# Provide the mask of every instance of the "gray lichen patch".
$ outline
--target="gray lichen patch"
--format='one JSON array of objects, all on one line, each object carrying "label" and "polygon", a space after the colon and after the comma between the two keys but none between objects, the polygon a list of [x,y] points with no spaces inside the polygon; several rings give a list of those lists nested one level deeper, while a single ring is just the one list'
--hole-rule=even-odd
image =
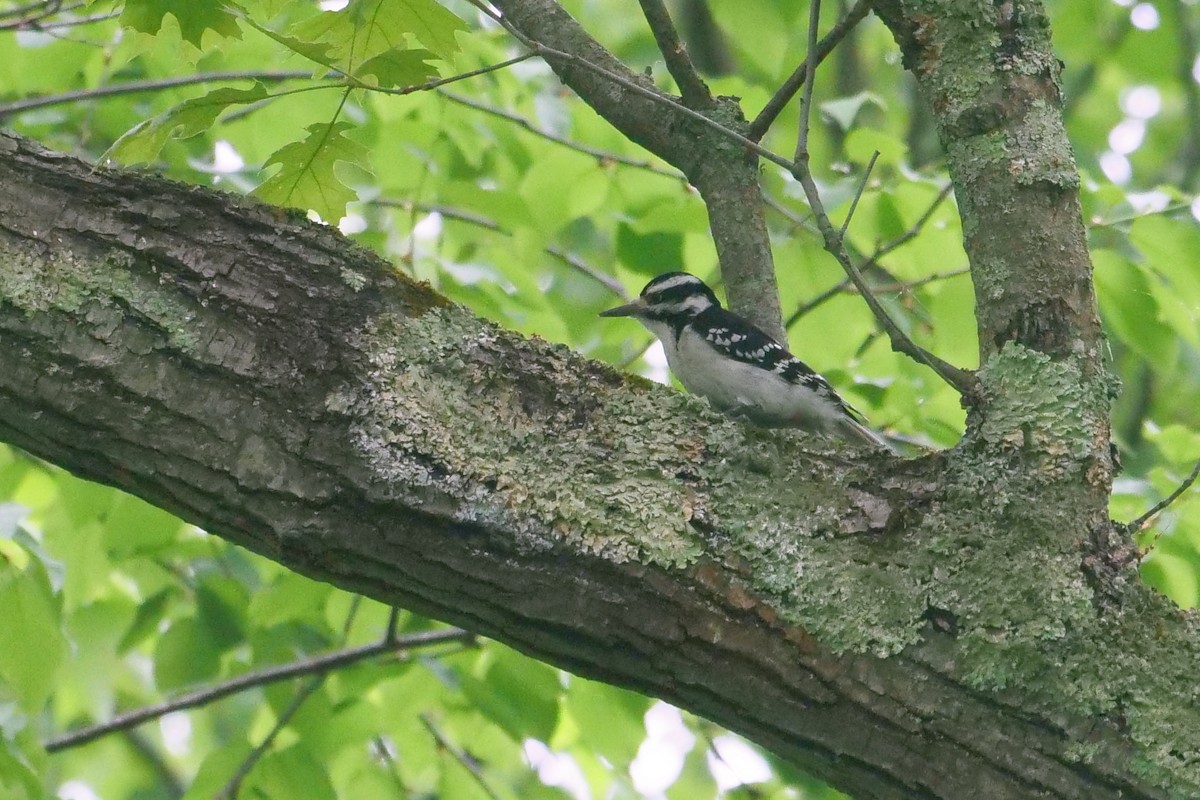
[{"label": "gray lichen patch", "polygon": [[[359,447],[379,479],[397,486],[425,486],[458,500],[457,514],[501,514],[536,543],[540,540],[560,540],[576,549],[619,561],[639,559],[667,565],[685,563],[700,551],[688,521],[693,493],[684,481],[665,479],[694,468],[702,458],[703,442],[684,417],[669,415],[653,430],[632,430],[668,392],[642,393],[613,392],[620,383],[607,379],[572,352],[501,331],[456,308],[445,308],[409,318],[379,317],[363,333],[359,346],[370,354],[371,370],[357,400],[331,399],[358,417]],[[561,385],[567,376],[577,376],[577,385]]]},{"label": "gray lichen patch", "polygon": [[[146,275],[131,268],[131,256],[116,249],[103,260],[89,254],[78,255],[61,248],[51,255],[39,255],[30,251],[8,251],[0,259],[0,298],[30,314],[53,311],[74,315],[84,313],[91,319],[93,336],[113,335],[130,318],[138,321],[164,343],[183,350],[193,350],[197,344],[193,325],[194,311],[187,302]],[[151,347],[145,337],[134,336],[128,344],[134,350]]]},{"label": "gray lichen patch", "polygon": [[[867,479],[868,474],[840,470],[846,455],[823,440],[797,432],[757,430],[715,414],[702,399],[638,381],[628,382],[564,349],[501,331],[456,308],[437,309],[414,318],[381,317],[372,321],[355,346],[369,354],[370,372],[363,387],[329,396],[326,404],[354,417],[357,447],[377,480],[419,503],[436,502],[456,519],[503,521],[503,528],[516,532],[514,546],[537,549],[558,546],[620,562],[634,560],[671,569],[693,564],[703,556],[736,558],[744,585],[791,623],[804,626],[836,649],[890,654],[915,639],[925,599],[900,550],[881,566],[872,548],[892,510],[888,499],[859,491],[855,531],[846,531],[846,511],[836,499],[849,493],[839,480]],[[847,546],[860,555],[846,560]]]},{"label": "gray lichen patch", "polygon": [[981,439],[992,445],[1038,455],[1038,459],[1065,466],[1090,456],[1097,429],[1105,429],[1109,392],[1102,375],[1088,380],[1077,360],[1054,358],[1010,342],[1000,352],[993,355],[980,371],[981,384],[985,394],[986,409],[978,434]]}]

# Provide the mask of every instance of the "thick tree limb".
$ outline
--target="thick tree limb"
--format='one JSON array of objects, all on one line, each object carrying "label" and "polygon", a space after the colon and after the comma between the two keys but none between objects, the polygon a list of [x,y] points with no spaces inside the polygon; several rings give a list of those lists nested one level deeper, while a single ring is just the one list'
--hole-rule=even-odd
[{"label": "thick tree limb", "polygon": [[656,694],[732,727],[860,798],[1156,798],[1200,792],[1200,715],[1192,688],[1199,649],[1193,623],[1137,584],[1128,552],[1111,527],[1091,528],[1077,492],[1079,455],[1007,448],[998,420],[988,420],[975,447],[897,465],[832,454],[800,435],[754,431],[715,416],[696,399],[623,378],[558,346],[517,337],[456,308],[329,230],[260,205],[149,177],[96,169],[5,135],[0,140],[0,437],[87,477],[117,485],[308,575],[478,631],[577,672]]}]

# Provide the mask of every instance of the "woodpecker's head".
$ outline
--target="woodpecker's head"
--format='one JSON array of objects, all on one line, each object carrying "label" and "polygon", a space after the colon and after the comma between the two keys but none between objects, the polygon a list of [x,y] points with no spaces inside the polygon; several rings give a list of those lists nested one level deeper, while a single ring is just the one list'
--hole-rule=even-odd
[{"label": "woodpecker's head", "polygon": [[712,291],[701,279],[685,272],[671,272],[655,277],[643,288],[638,299],[633,302],[600,312],[601,317],[632,316],[643,321],[676,322],[686,323],[711,307],[721,305]]}]

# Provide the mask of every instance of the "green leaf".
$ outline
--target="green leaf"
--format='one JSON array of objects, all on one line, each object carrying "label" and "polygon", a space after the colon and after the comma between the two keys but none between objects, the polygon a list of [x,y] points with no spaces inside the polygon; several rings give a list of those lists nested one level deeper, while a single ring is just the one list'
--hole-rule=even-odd
[{"label": "green leaf", "polygon": [[101,160],[112,159],[128,164],[147,162],[154,160],[168,139],[173,137],[185,139],[207,131],[211,128],[220,114],[231,105],[244,105],[265,99],[268,95],[265,87],[257,83],[250,89],[219,88],[200,97],[187,100],[160,114],[139,124],[124,134],[102,155]]},{"label": "green leaf", "polygon": [[652,275],[675,269],[683,269],[683,260],[682,251],[683,237],[676,233],[654,233],[638,234],[628,225],[622,223],[617,227],[616,255],[624,265],[641,274]]},{"label": "green leaf", "polygon": [[352,0],[345,9],[316,15],[293,27],[289,34],[303,41],[328,44],[332,55],[346,71],[355,72],[366,62],[386,52],[399,49],[397,45],[411,36],[439,57],[447,59],[459,50],[454,33],[467,30],[460,19],[433,0]]},{"label": "green leaf", "polygon": [[336,224],[344,214],[346,204],[355,199],[356,193],[335,176],[335,166],[341,162],[347,162],[366,169],[368,155],[366,148],[343,135],[352,125],[346,122],[317,123],[308,127],[308,135],[302,142],[294,142],[281,148],[270,157],[264,166],[280,165],[281,169],[255,189],[254,194],[266,201],[274,204],[315,211],[328,223]]},{"label": "green leaf", "polygon": [[427,62],[437,56],[425,49],[390,49],[365,61],[354,71],[354,75],[367,84],[387,88],[415,86],[423,83],[439,75],[437,68]]},{"label": "green leaf", "polygon": [[876,106],[881,110],[886,111],[886,104],[879,96],[873,93],[864,91],[852,96],[831,100],[820,104],[819,108],[822,113],[837,124],[844,131],[852,130],[856,118],[864,106],[869,104]]},{"label": "green leaf", "polygon": [[249,601],[244,585],[232,579],[213,572],[205,577],[196,592],[197,620],[202,627],[206,638],[215,649],[223,651],[243,641],[245,625],[244,614]]},{"label": "green leaf", "polygon": [[1159,308],[1148,285],[1145,272],[1132,262],[1109,250],[1097,250],[1092,253],[1097,294],[1104,321],[1112,327],[1120,338],[1144,356],[1160,371],[1168,373],[1173,369],[1178,349],[1178,339],[1170,329],[1159,321]]},{"label": "green leaf", "polygon": [[251,622],[258,627],[269,627],[296,620],[309,620],[320,621],[323,606],[333,589],[330,585],[317,582],[295,573],[288,572],[280,574],[270,586],[255,593],[249,608]]},{"label": "green leaf", "polygon": [[0,676],[13,687],[22,708],[32,713],[41,709],[53,691],[57,674],[66,651],[66,644],[62,633],[60,611],[44,570],[36,559],[30,559],[25,569],[17,570],[10,562],[0,560],[0,607],[3,611],[4,622],[0,626]]},{"label": "green leaf", "polygon": [[253,17],[244,14],[239,17],[244,23],[295,53],[332,69],[340,71],[335,58],[332,45],[327,42],[316,42],[279,32],[258,23]]},{"label": "green leaf", "polygon": [[121,24],[143,33],[153,35],[158,33],[167,14],[174,16],[180,27],[182,38],[200,49],[205,30],[211,30],[224,37],[241,38],[235,14],[236,5],[228,0],[125,0],[120,19]]},{"label": "green leaf", "polygon": [[40,800],[47,796],[42,788],[42,783],[28,765],[10,751],[7,743],[0,737],[0,796],[8,800]]},{"label": "green leaf", "polygon": [[527,737],[545,741],[551,737],[557,723],[559,695],[563,692],[558,670],[501,647],[489,648],[490,661],[483,681],[471,675],[463,677],[463,690],[479,711],[509,733],[519,743]]},{"label": "green leaf", "polygon": [[214,748],[207,754],[182,800],[209,800],[220,795],[230,778],[239,768],[249,754],[251,747],[241,738],[233,736],[220,747]]},{"label": "green leaf", "polygon": [[219,666],[219,650],[210,643],[204,628],[193,617],[177,620],[163,633],[157,643],[154,659],[155,682],[160,689],[170,689],[202,682],[215,676]]},{"label": "green leaf", "polygon": [[880,152],[878,165],[901,166],[910,153],[904,142],[895,136],[877,129],[860,127],[851,131],[846,138],[845,147],[846,152],[851,161],[864,164],[869,162],[874,152]]},{"label": "green leaf", "polygon": [[441,770],[438,788],[437,797],[444,798],[456,798],[456,800],[496,800],[495,796],[487,789],[480,785],[479,781],[455,755],[443,749],[440,754],[440,762]]},{"label": "green leaf", "polygon": [[636,755],[641,742],[645,737],[644,716],[651,702],[648,698],[620,689],[573,676],[566,697],[566,708],[578,728],[580,739],[619,769],[628,765]]},{"label": "green leaf", "polygon": [[164,588],[139,604],[134,618],[118,644],[117,651],[121,655],[127,652],[155,633],[167,609],[169,603],[176,593],[172,590]]},{"label": "green leaf", "polygon": [[1165,552],[1160,546],[1147,557],[1141,567],[1142,578],[1149,584],[1165,594],[1183,608],[1193,608],[1200,604],[1200,565],[1197,559],[1189,559],[1173,553]]},{"label": "green leaf", "polygon": [[294,746],[264,757],[255,767],[244,783],[242,795],[252,798],[287,798],[297,800],[338,800],[321,761],[315,758],[302,746]]}]

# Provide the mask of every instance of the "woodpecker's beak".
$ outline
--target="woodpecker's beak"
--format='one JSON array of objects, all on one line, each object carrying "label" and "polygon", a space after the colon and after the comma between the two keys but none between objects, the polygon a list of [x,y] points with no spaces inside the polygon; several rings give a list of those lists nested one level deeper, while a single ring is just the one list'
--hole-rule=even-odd
[{"label": "woodpecker's beak", "polygon": [[600,312],[599,316],[604,317],[639,316],[645,310],[646,305],[643,299],[639,298],[632,302]]}]

